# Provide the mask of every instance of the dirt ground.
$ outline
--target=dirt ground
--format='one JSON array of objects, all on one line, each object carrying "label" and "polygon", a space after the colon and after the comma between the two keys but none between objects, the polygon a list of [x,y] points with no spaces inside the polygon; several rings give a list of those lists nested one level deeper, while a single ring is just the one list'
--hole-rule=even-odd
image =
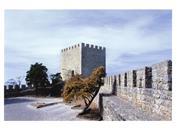
[{"label": "dirt ground", "polygon": [[[92,102],[92,103],[89,108],[90,108],[89,111],[88,111],[85,113],[81,115],[78,114],[77,117],[90,120],[98,120],[98,121],[102,120],[102,118],[100,114],[99,110],[96,104],[97,103]],[[80,100],[72,104],[76,104],[71,108],[74,109],[83,109],[85,106],[83,101]]]}]

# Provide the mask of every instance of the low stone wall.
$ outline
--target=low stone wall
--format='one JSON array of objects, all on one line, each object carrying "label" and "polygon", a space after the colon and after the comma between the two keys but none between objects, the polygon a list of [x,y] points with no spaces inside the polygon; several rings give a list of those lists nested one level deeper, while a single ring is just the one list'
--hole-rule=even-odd
[{"label": "low stone wall", "polygon": [[[36,93],[35,88],[21,88],[18,86],[14,86],[14,89],[13,86],[9,86],[8,90],[5,85],[4,87],[4,97],[7,98],[12,97],[16,97],[30,95],[36,95]],[[51,91],[51,87],[47,87],[45,88],[38,88],[37,90],[37,94],[40,95],[45,96],[49,95]]]},{"label": "low stone wall", "polygon": [[[146,67],[141,69],[129,71],[128,72],[117,75],[111,76],[106,77],[104,86],[101,88],[100,93],[101,94],[108,94],[111,96],[109,100],[113,101],[112,96],[114,95],[121,99],[121,100],[124,99],[131,102],[144,111],[149,112],[147,113],[155,114],[162,117],[164,121],[165,120],[171,120],[172,118],[172,62],[173,61],[169,60],[150,66],[152,67]],[[104,95],[102,97],[102,106],[104,106],[102,112],[107,114],[107,112],[111,113],[116,110],[111,110],[114,109],[120,108],[120,105],[116,103],[116,107],[109,107],[109,101],[105,102],[105,98],[109,99],[107,98],[110,96],[105,97]],[[114,115],[110,114],[111,121],[114,118],[115,120]],[[104,117],[106,115],[103,115],[103,119]]]}]

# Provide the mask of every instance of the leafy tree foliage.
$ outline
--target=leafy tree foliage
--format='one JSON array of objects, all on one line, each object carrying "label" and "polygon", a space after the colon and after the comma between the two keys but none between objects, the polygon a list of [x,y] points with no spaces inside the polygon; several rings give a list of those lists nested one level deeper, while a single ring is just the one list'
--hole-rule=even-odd
[{"label": "leafy tree foliage", "polygon": [[44,88],[48,85],[49,85],[48,77],[47,72],[48,70],[42,63],[38,64],[40,63],[36,63],[30,66],[30,70],[28,72],[27,70],[26,78],[27,79],[25,79],[28,85],[33,85],[33,87],[34,87],[36,91],[36,94],[37,96],[38,88],[42,87],[40,88]]},{"label": "leafy tree foliage", "polygon": [[51,95],[52,96],[57,96],[55,97],[60,96],[61,96],[63,90],[64,84],[64,83],[60,74],[61,73],[55,73],[57,74],[52,74],[50,77],[52,81],[51,86],[52,84]]},{"label": "leafy tree foliage", "polygon": [[105,75],[105,70],[103,66],[101,66],[93,70],[92,74],[89,77],[85,78],[84,77],[80,75],[76,75],[69,79],[65,84],[63,95],[64,99],[64,101],[68,102],[80,99],[84,101],[85,105],[85,107],[82,113],[86,112],[88,109],[93,100],[99,91],[100,88],[103,84],[102,76],[103,78]]},{"label": "leafy tree foliage", "polygon": [[55,74],[51,74],[50,79],[51,77],[52,83],[53,84],[58,83],[61,79],[62,81],[62,78],[60,74],[62,73],[57,73]]}]

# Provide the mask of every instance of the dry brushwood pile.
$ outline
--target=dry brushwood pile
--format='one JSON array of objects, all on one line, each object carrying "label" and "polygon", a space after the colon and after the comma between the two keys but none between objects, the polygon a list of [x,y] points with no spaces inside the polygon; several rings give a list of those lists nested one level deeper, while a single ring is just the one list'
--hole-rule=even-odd
[{"label": "dry brushwood pile", "polygon": [[103,85],[103,81],[102,78],[105,77],[105,70],[103,66],[101,66],[93,70],[92,74],[88,77],[86,77],[86,78],[80,75],[76,75],[71,78],[67,81],[66,81],[63,94],[64,100],[65,102],[69,102],[79,100],[83,100],[85,104],[85,108],[84,108],[83,112],[86,112],[88,109],[93,100],[99,91],[100,87]]}]

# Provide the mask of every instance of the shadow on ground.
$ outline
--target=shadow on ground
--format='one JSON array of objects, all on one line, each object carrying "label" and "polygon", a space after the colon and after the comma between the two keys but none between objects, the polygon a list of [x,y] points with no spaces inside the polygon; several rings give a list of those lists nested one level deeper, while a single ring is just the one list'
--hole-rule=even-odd
[{"label": "shadow on ground", "polygon": [[89,120],[93,120],[100,121],[102,120],[102,118],[100,114],[99,109],[89,109],[88,111],[83,114],[78,114],[77,117]]},{"label": "shadow on ground", "polygon": [[31,99],[17,98],[5,98],[4,103],[5,105],[10,104],[20,103],[29,102],[36,101]]}]

